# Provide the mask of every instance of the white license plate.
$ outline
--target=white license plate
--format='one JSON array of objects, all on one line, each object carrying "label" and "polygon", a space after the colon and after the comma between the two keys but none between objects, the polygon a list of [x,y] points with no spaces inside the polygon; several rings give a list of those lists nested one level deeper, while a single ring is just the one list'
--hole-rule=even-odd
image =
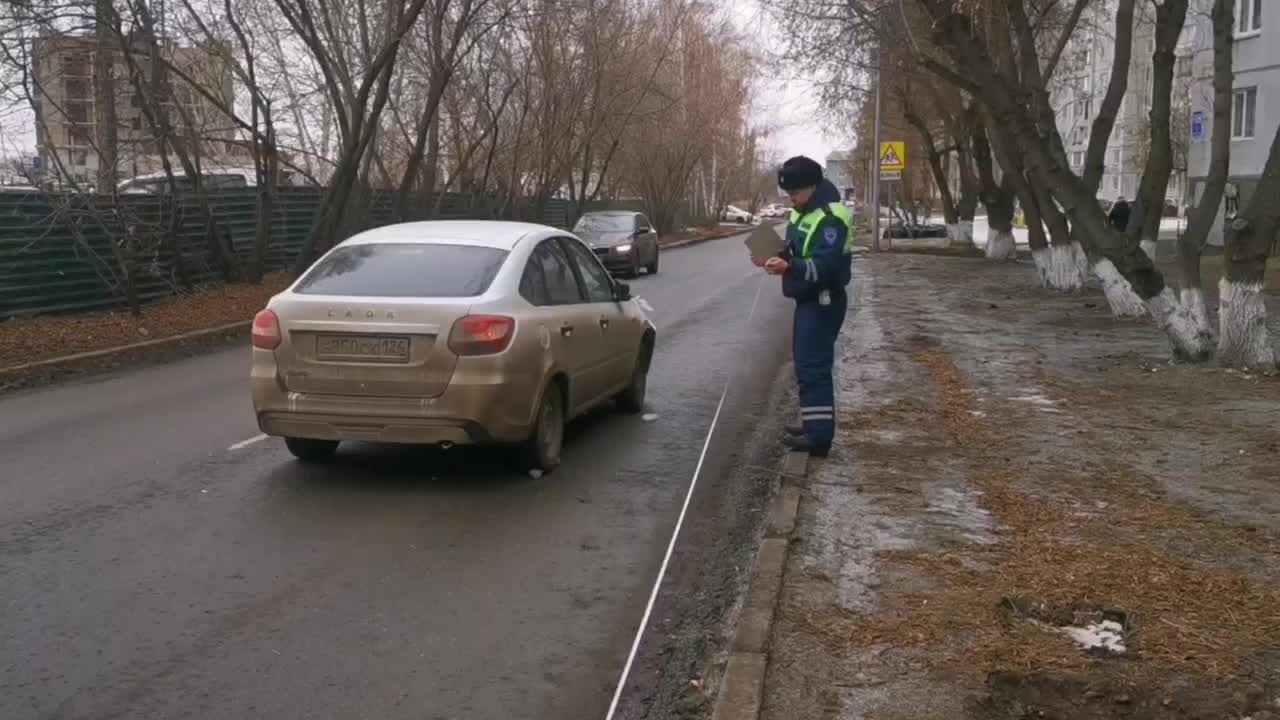
[{"label": "white license plate", "polygon": [[362,335],[317,335],[316,357],[320,360],[397,363],[407,363],[410,359],[410,340],[406,337]]}]

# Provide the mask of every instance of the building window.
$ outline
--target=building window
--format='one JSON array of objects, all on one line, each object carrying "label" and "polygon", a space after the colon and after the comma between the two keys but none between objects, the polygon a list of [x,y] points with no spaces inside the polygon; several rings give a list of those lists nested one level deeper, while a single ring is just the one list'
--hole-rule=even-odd
[{"label": "building window", "polygon": [[70,164],[76,167],[85,167],[88,163],[88,151],[84,150],[72,150],[70,153]]},{"label": "building window", "polygon": [[1111,189],[1118,192],[1120,188],[1120,178],[1117,174],[1111,177]]},{"label": "building window", "polygon": [[1263,0],[1237,0],[1236,14],[1237,20],[1237,34],[1242,35],[1256,33],[1261,31],[1262,10]]},{"label": "building window", "polygon": [[1176,75],[1181,78],[1190,77],[1192,74],[1192,57],[1185,54],[1184,56],[1178,57],[1176,61]]},{"label": "building window", "polygon": [[1071,153],[1071,164],[1073,168],[1079,168],[1083,166],[1084,162],[1084,153],[1079,151]]},{"label": "building window", "polygon": [[1112,148],[1109,152],[1109,164],[1117,167],[1121,161],[1121,152],[1120,148]]},{"label": "building window", "polygon": [[1234,93],[1232,115],[1232,139],[1248,139],[1254,137],[1256,119],[1257,87],[1237,89]]}]

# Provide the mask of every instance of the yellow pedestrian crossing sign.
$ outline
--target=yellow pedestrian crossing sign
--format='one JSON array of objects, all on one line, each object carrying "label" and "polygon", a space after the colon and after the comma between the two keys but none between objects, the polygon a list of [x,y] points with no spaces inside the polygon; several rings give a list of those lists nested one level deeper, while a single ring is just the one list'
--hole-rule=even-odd
[{"label": "yellow pedestrian crossing sign", "polygon": [[880,171],[888,173],[898,173],[906,169],[906,144],[902,142],[883,142],[880,148]]}]

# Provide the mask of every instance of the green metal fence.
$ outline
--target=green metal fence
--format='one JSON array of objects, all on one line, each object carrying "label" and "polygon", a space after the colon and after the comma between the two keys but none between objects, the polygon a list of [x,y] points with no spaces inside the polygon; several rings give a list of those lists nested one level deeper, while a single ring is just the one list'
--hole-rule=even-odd
[{"label": "green metal fence", "polygon": [[[184,284],[199,285],[221,281],[217,252],[210,251],[208,224],[203,221],[193,196],[124,195],[113,206],[109,197],[36,193],[0,192],[0,318],[101,309],[123,305],[126,301],[124,267],[132,268],[132,285],[143,302],[176,293]],[[321,190],[313,188],[283,188],[275,193],[265,270],[286,269],[296,257],[311,228],[321,200]],[[492,195],[446,194],[412,214],[443,219],[499,219],[528,220],[539,215],[537,222],[562,228],[567,226],[568,205],[562,200],[549,200],[539,213],[526,202],[503,208]],[[253,251],[257,224],[257,198],[254,188],[209,192],[215,234],[230,244],[241,261],[247,263]],[[389,224],[394,218],[395,194],[379,192],[368,201],[369,209],[355,230]]]}]

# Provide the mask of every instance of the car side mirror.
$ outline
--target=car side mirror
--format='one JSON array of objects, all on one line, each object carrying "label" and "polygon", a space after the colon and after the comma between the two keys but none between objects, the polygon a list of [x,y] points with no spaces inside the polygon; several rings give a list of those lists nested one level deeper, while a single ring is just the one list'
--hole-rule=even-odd
[{"label": "car side mirror", "polygon": [[613,290],[614,299],[618,302],[622,302],[630,300],[631,298],[630,288],[628,284],[620,282],[615,282]]}]

